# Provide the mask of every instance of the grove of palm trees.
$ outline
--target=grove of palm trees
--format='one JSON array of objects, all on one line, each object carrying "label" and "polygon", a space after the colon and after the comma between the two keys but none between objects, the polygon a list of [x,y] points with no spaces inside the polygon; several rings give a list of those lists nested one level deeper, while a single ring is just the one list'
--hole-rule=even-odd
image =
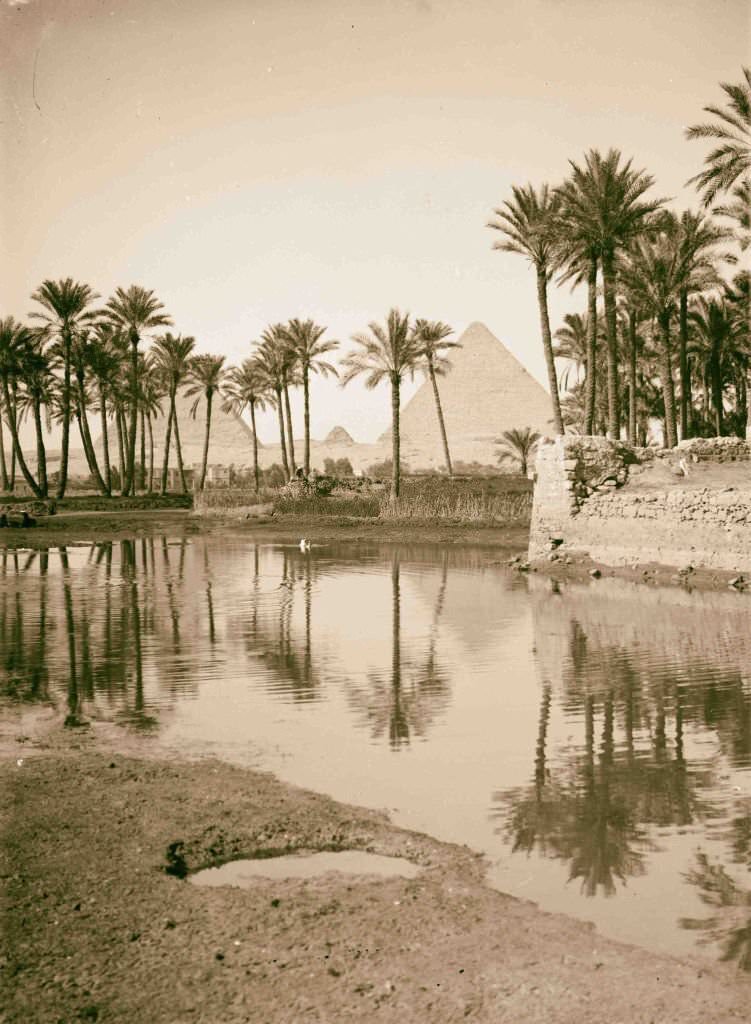
[{"label": "grove of palm trees", "polygon": [[[726,103],[704,108],[710,119],[687,129],[687,139],[715,142],[691,181],[697,188],[697,209],[677,212],[655,192],[654,178],[613,147],[606,154],[592,148],[580,159],[571,159],[568,177],[558,185],[514,187],[489,224],[500,236],[494,248],[526,256],[535,272],[541,334],[553,407],[553,430],[605,435],[643,445],[658,436],[667,448],[690,436],[751,433],[748,387],[751,369],[749,269],[741,263],[749,251],[749,196],[751,188],[751,71],[744,69],[741,84],[721,84]],[[62,499],[67,489],[72,425],[77,427],[93,486],[103,495],[112,496],[117,481],[122,496],[153,491],[159,475],[161,493],[168,491],[170,452],[174,446],[180,490],[188,490],[175,401],[180,392],[193,398],[192,415],[204,401],[204,445],[196,489],[205,488],[214,401],[237,414],[249,411],[253,431],[255,489],[260,487],[255,422],[257,410],[276,409],[284,478],[310,473],[310,384],[316,376],[340,375],[330,356],[340,345],[311,319],[269,324],[239,367],[227,367],[224,355],[195,352],[195,338],[165,331],[173,321],[154,291],[136,284],[116,291],[101,307],[91,284],[68,279],[43,281],[30,297],[35,305],[26,323],[9,315],[0,321],[0,486],[12,492],[19,478],[35,498],[47,498],[51,487],[44,424],[59,422],[62,440],[54,493]],[[341,358],[342,386],[362,375],[369,390],[384,381],[390,385],[392,440],[392,496],[400,491],[400,391],[403,380],[420,369],[431,382],[447,472],[452,473],[450,448],[437,380],[451,368],[446,355],[456,346],[450,326],[390,309],[383,324],[371,321],[366,332],[353,333],[354,349]],[[549,285],[586,286],[586,309],[568,314],[555,331],[549,322]],[[296,452],[290,398],[293,388],[302,388],[304,404],[304,449]],[[162,474],[154,467],[154,421],[165,409]],[[34,425],[36,456],[31,461],[21,442],[21,426],[27,417]],[[91,416],[101,422],[101,445],[94,443]]]},{"label": "grove of palm trees", "polygon": [[[570,159],[568,177],[558,185],[514,187],[488,226],[501,235],[494,248],[526,257],[535,271],[541,330],[557,433],[605,434],[643,445],[656,434],[651,426],[658,420],[663,445],[673,448],[681,438],[719,434],[751,435],[748,392],[751,314],[748,265],[751,174],[751,70],[744,68],[741,83],[721,83],[725,104],[704,107],[709,119],[686,130],[688,140],[710,140],[715,145],[705,156],[703,168],[690,179],[697,192],[697,209],[678,211],[655,192],[655,178],[614,147],[606,153],[591,148],[581,160]],[[586,308],[568,314],[559,330],[552,331],[548,309],[548,289],[551,283],[586,287]]]}]

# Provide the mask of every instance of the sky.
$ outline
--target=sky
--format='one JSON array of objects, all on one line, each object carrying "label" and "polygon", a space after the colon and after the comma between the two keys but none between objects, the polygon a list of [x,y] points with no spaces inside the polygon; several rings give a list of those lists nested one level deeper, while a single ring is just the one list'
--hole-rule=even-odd
[{"label": "sky", "polygon": [[[697,204],[687,180],[700,169],[707,146],[683,139],[684,127],[701,119],[703,106],[721,101],[720,81],[737,81],[751,54],[751,3],[739,0],[211,0],[0,0],[0,233],[0,314],[25,318],[33,306],[28,296],[44,279],[69,277],[88,282],[105,300],[115,287],[136,283],[154,290],[181,333],[196,337],[197,351],[226,354],[229,365],[245,359],[265,325],[294,317],[313,318],[347,349],[352,335],[393,308],[450,324],[458,334],[479,319],[544,383],[545,378],[533,273],[521,257],[492,250],[495,233],[485,226],[516,184],[559,183],[587,149],[616,147],[656,178],[653,195],[669,197],[676,210]],[[341,423],[359,441],[373,441],[390,423],[387,386],[372,393],[328,380],[312,388],[311,428],[315,438]],[[553,330],[567,312],[583,311],[584,297],[565,288],[550,289]],[[273,442],[276,424],[270,412],[259,420],[259,438]],[[295,396],[296,433],[301,433],[301,397]]]}]

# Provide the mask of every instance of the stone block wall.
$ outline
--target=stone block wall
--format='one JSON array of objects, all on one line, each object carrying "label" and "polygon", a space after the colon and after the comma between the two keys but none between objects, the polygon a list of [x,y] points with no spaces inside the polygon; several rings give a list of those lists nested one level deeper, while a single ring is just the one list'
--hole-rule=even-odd
[{"label": "stone block wall", "polygon": [[[564,436],[541,442],[538,453],[529,550],[530,561],[544,559],[552,554],[586,555],[603,564],[619,565],[655,562],[666,565],[702,567],[751,572],[751,449],[746,441],[736,438],[691,439],[680,443],[675,449],[663,451],[635,448],[599,437]],[[691,467],[722,467],[727,463],[739,463],[735,477],[730,466],[723,470],[722,482],[701,486],[701,477],[694,474]]]}]

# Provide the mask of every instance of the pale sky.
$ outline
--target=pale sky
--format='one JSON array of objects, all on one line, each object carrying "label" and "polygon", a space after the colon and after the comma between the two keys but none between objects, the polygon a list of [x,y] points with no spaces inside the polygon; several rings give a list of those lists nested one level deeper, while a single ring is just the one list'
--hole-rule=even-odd
[{"label": "pale sky", "polygon": [[[140,284],[154,290],[176,322],[174,330],[197,337],[197,350],[227,354],[229,364],[241,361],[267,323],[311,316],[343,343],[393,306],[453,325],[457,335],[473,320],[483,321],[539,380],[545,380],[533,274],[522,258],[492,251],[493,233],[484,226],[515,184],[559,182],[588,148],[614,146],[656,177],[655,194],[672,197],[678,210],[697,203],[686,182],[700,167],[707,147],[683,139],[684,126],[702,119],[701,107],[721,100],[718,81],[736,81],[751,58],[751,2],[743,0],[204,0],[0,0],[3,266],[0,270],[0,315],[27,316],[30,292],[44,279],[69,276],[90,283],[105,299],[117,285]],[[390,424],[388,392],[316,384],[312,400],[313,437],[341,423],[360,441],[372,440]],[[554,330],[566,312],[582,311],[585,299],[564,287],[550,296]],[[274,441],[276,425],[269,414],[258,423],[260,439]],[[296,434],[303,432],[298,398]]]}]

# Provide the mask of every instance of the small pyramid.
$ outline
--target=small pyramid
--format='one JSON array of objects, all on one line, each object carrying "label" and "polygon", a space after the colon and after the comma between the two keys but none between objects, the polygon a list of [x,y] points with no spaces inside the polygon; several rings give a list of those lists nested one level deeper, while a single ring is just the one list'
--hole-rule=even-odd
[{"label": "small pyramid", "polygon": [[[477,462],[496,465],[497,461],[496,439],[507,429],[530,427],[543,435],[551,433],[553,421],[552,403],[545,389],[482,323],[472,322],[458,339],[461,347],[450,353],[451,368],[446,375],[437,379],[452,462]],[[413,468],[437,468],[445,463],[434,397],[430,382],[426,380],[400,413],[400,432],[406,460]],[[389,429],[378,439],[382,443],[389,442],[392,434]]]},{"label": "small pyramid", "polygon": [[326,436],[322,444],[335,445],[351,446],[356,443],[348,432],[342,426],[335,426]]}]

